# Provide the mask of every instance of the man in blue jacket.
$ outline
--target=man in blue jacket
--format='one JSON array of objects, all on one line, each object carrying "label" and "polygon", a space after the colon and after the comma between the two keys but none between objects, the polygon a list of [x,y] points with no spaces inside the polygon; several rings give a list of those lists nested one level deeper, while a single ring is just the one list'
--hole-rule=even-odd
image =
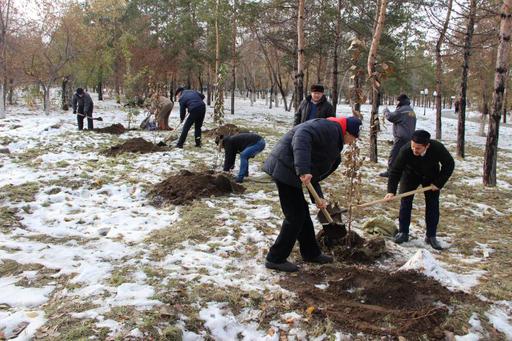
[{"label": "man in blue jacket", "polygon": [[224,136],[220,135],[216,140],[216,142],[219,146],[219,148],[224,148],[225,152],[224,166],[223,171],[228,172],[234,168],[234,164],[236,159],[236,154],[240,153],[240,166],[239,173],[235,180],[238,183],[242,183],[245,176],[248,176],[248,168],[249,164],[248,159],[254,157],[262,151],[265,147],[265,140],[260,135],[253,133],[240,133],[232,136]]},{"label": "man in blue jacket", "polygon": [[[285,217],[279,235],[267,254],[265,266],[270,269],[288,272],[298,271],[297,265],[287,261],[296,241],[299,242],[301,257],[307,262],[323,264],[332,262],[333,258],[322,254],[315,236],[313,223],[310,216],[308,204],[303,193],[302,184],[312,183],[321,198],[324,198],[319,182],[331,174],[341,162],[340,154],[345,144],[349,144],[358,139],[361,122],[357,117],[343,117],[337,118],[331,117],[327,119],[314,119],[296,126],[283,137],[274,148],[264,164],[263,170],[272,177],[277,186],[281,207]],[[318,208],[327,206],[326,200],[322,200]]]},{"label": "man in blue jacket", "polygon": [[205,117],[206,109],[205,103],[203,101],[204,95],[194,90],[186,90],[182,87],[179,87],[176,91],[175,95],[180,105],[180,119],[183,123],[187,109],[189,113],[185,122],[180,136],[176,146],[179,148],[183,148],[184,143],[191,127],[194,123],[194,129],[195,143],[196,147],[201,147],[201,128]]},{"label": "man in blue jacket", "polygon": [[393,123],[393,131],[394,143],[389,156],[387,170],[379,175],[383,177],[388,177],[390,169],[400,150],[404,145],[409,144],[412,135],[416,127],[416,116],[414,111],[410,105],[410,99],[404,94],[397,97],[397,106],[395,112],[390,112],[386,107],[384,110],[384,114],[387,120]]},{"label": "man in blue jacket", "polygon": [[77,88],[76,93],[73,95],[72,100],[73,114],[77,115],[78,130],[83,130],[83,126],[84,118],[88,117],[87,118],[87,124],[88,130],[93,130],[93,120],[92,116],[94,104],[89,94],[85,92],[83,88]]}]

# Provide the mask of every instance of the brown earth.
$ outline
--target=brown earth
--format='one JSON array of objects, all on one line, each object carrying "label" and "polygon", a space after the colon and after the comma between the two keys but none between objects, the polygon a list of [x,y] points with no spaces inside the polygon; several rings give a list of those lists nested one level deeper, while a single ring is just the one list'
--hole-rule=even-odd
[{"label": "brown earth", "polygon": [[106,133],[119,135],[124,133],[126,131],[125,127],[121,124],[117,123],[119,124],[114,124],[110,126],[102,128],[97,128],[93,130],[94,132],[99,133]]},{"label": "brown earth", "polygon": [[148,153],[168,150],[168,148],[158,146],[141,138],[133,138],[127,140],[123,143],[118,145],[113,146],[108,149],[103,151],[102,154],[109,156],[116,156],[120,154],[129,152],[134,153],[139,153],[143,154]]},{"label": "brown earth", "polygon": [[317,239],[321,248],[324,253],[332,255],[337,261],[342,261],[350,263],[371,263],[386,253],[385,240],[381,237],[366,239],[362,237],[354,231],[345,232],[345,237],[333,239],[328,236],[324,229],[317,234]]},{"label": "brown earth", "polygon": [[183,169],[179,174],[171,176],[160,183],[156,184],[149,194],[152,199],[152,204],[156,206],[160,206],[168,204],[181,205],[190,202],[195,199],[205,197],[225,195],[231,193],[243,193],[246,188],[238,184],[233,181],[228,177],[222,174],[215,174],[212,170],[205,173],[194,173]]},{"label": "brown earth", "polygon": [[235,135],[239,133],[245,133],[250,131],[244,128],[241,128],[233,124],[225,124],[225,125],[209,130],[205,131],[203,135],[210,137],[215,137],[220,135],[227,136]]},{"label": "brown earth", "polygon": [[[411,340],[422,339],[437,340],[444,339],[445,335],[441,327],[448,316],[450,303],[456,301],[478,300],[468,294],[450,291],[435,280],[413,271],[390,272],[363,266],[325,266],[301,272],[296,276],[285,276],[280,281],[281,286],[297,294],[296,308],[301,311],[314,309],[312,319],[324,320],[328,318],[338,328],[346,332],[395,337],[403,336]],[[327,283],[327,288],[321,289],[314,286]]]}]

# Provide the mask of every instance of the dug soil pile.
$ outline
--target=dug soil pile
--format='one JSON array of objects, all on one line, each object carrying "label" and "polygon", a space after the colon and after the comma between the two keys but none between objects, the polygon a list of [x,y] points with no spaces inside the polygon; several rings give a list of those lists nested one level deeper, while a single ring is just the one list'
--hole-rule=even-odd
[{"label": "dug soil pile", "polygon": [[246,188],[238,184],[233,181],[228,177],[222,174],[216,174],[212,171],[204,173],[194,173],[183,169],[179,174],[171,176],[155,186],[149,194],[150,195],[152,204],[158,207],[167,204],[181,205],[190,202],[195,199],[205,197],[226,195],[232,193],[243,193]]},{"label": "dug soil pile", "polygon": [[220,135],[227,136],[235,135],[239,133],[246,133],[250,131],[244,128],[241,128],[233,124],[227,124],[204,132],[205,136],[211,137],[215,137]]},{"label": "dug soil pile", "polygon": [[103,128],[98,128],[93,130],[94,132],[99,133],[105,133],[118,135],[122,134],[126,131],[125,127],[121,124],[117,123],[119,124],[114,124],[110,126]]},{"label": "dug soil pile", "polygon": [[117,145],[113,146],[106,150],[101,153],[107,156],[116,156],[123,153],[139,153],[143,154],[148,153],[168,150],[168,148],[158,146],[141,138],[134,138],[126,140],[124,143]]},{"label": "dug soil pile", "polygon": [[280,282],[281,286],[297,294],[297,310],[304,310],[314,308],[312,318],[321,320],[330,319],[338,329],[355,334],[362,333],[371,335],[399,337],[403,336],[410,340],[424,339],[435,340],[445,339],[443,323],[447,319],[450,302],[479,301],[466,293],[449,291],[435,280],[413,271],[387,272],[382,270],[360,266],[348,266],[339,268],[325,266],[307,271],[302,271],[296,276],[285,276]]},{"label": "dug soil pile", "polygon": [[381,237],[377,237],[366,239],[362,237],[353,230],[346,234],[343,238],[335,239],[328,238],[324,230],[321,230],[317,235],[317,239],[321,248],[324,253],[333,255],[336,260],[351,263],[371,263],[386,253],[386,248],[384,239]]}]

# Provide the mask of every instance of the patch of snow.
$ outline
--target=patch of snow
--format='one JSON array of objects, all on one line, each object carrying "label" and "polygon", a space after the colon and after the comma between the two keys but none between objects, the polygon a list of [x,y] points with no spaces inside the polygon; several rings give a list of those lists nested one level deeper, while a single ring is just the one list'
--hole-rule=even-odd
[{"label": "patch of snow", "polygon": [[14,277],[4,277],[0,279],[0,303],[7,304],[12,307],[34,307],[39,306],[48,301],[48,295],[56,288],[53,286],[47,286],[40,288],[27,288],[14,285],[19,280]]},{"label": "patch of snow", "polygon": [[451,290],[459,290],[469,292],[472,287],[478,284],[478,279],[485,271],[480,270],[474,271],[470,274],[459,274],[445,270],[429,251],[422,249],[424,250],[418,250],[412,258],[405,264],[397,270],[415,270],[435,279]]},{"label": "patch of snow", "polygon": [[[43,311],[30,311],[20,310],[13,313],[12,312],[0,311],[0,329],[6,337],[6,339],[18,341],[26,341],[33,340],[35,334],[38,328],[40,328],[46,321]],[[28,324],[22,332],[17,337],[13,338],[15,330],[21,325]]]},{"label": "patch of snow", "polygon": [[505,334],[506,340],[512,340],[512,301],[499,301],[494,304],[490,310],[486,315],[494,327],[499,331]]},{"label": "patch of snow", "polygon": [[473,313],[469,319],[469,323],[471,326],[469,330],[468,334],[461,336],[455,336],[455,340],[458,341],[476,341],[480,340],[483,336],[484,332],[480,321],[476,313]]}]

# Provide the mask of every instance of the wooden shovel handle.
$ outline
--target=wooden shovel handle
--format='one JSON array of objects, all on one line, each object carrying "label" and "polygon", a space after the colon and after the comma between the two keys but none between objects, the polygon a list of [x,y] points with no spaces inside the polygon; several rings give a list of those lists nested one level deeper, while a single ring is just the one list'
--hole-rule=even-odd
[{"label": "wooden shovel handle", "polygon": [[429,186],[418,189],[411,191],[399,194],[389,199],[381,199],[362,204],[356,206],[354,207],[361,208],[362,208],[370,206],[377,204],[395,200],[398,199],[409,196],[419,193],[425,192],[433,189],[433,185],[429,185]]},{"label": "wooden shovel handle", "polygon": [[[318,205],[320,203],[321,199],[314,188],[311,183],[307,183],[306,186],[309,191],[314,198],[315,202]],[[334,223],[334,222],[328,211],[324,208],[321,208],[322,213],[323,213],[327,220],[330,224]]]}]

